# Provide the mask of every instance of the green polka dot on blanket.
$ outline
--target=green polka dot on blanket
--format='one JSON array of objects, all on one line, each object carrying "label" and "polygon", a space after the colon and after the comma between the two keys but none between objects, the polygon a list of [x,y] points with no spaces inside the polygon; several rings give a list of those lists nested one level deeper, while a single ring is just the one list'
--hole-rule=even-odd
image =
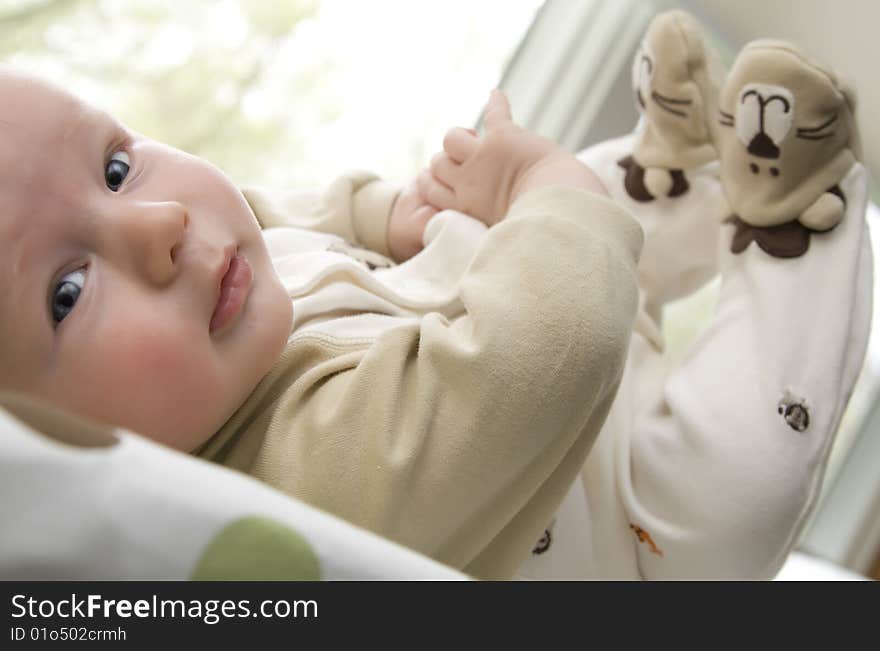
[{"label": "green polka dot on blanket", "polygon": [[321,569],[318,559],[309,543],[294,530],[274,520],[264,517],[251,516],[237,520],[222,529],[208,544],[200,558],[190,578],[194,580],[275,580],[280,581],[303,580],[321,580]]}]

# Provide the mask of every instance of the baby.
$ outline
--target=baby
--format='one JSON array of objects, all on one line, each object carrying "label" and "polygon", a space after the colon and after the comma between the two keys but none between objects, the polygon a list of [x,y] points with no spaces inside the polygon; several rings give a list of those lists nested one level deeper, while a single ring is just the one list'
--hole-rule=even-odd
[{"label": "baby", "polygon": [[[528,554],[580,470],[612,401],[621,375],[637,302],[636,269],[642,233],[630,215],[611,200],[591,170],[555,144],[514,125],[504,96],[495,92],[487,105],[484,135],[454,128],[428,170],[399,195],[365,174],[342,178],[319,202],[275,201],[257,193],[247,198],[209,163],[143,137],[57,88],[6,70],[0,75],[0,192],[5,210],[0,225],[6,295],[0,318],[0,387],[37,395],[83,416],[138,432],[163,443],[243,470],[286,492],[479,577],[508,578]],[[323,244],[303,246],[289,229],[273,246],[291,249],[279,277],[260,226],[284,223],[330,231]],[[389,254],[403,265],[372,273],[352,256],[352,243]],[[456,298],[433,310],[436,286],[454,287]],[[415,276],[438,285],[419,294]]]}]

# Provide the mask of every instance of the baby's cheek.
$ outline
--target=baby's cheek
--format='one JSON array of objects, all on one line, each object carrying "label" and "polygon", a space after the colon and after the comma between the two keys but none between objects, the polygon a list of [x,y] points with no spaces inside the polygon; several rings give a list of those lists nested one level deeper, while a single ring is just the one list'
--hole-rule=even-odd
[{"label": "baby's cheek", "polygon": [[165,332],[143,338],[129,346],[129,367],[123,370],[125,375],[124,384],[129,387],[128,403],[141,405],[144,433],[176,447],[187,448],[185,441],[204,436],[206,424],[211,422],[211,415],[220,407],[216,404],[223,394],[223,388],[215,371],[215,360],[209,349],[199,345],[200,338]]},{"label": "baby's cheek", "polygon": [[215,380],[214,361],[209,350],[198,345],[199,337],[183,329],[173,330],[166,325],[132,331],[107,332],[103,344],[95,347],[81,367],[85,380],[71,397],[78,403],[79,410],[112,424],[125,427],[164,443],[183,449],[189,445],[186,441],[204,436],[206,418],[215,407],[210,399],[223,393]]}]

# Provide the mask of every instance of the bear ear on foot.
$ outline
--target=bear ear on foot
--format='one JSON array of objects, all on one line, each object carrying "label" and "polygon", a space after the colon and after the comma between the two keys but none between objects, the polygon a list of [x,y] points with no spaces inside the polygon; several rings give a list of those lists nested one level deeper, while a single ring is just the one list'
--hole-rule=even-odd
[{"label": "bear ear on foot", "polygon": [[644,185],[653,196],[658,197],[662,196],[664,197],[669,195],[673,188],[673,180],[670,171],[663,168],[650,167],[645,169],[644,178]]},{"label": "bear ear on foot", "polygon": [[648,202],[652,201],[656,198],[647,188],[645,184],[645,169],[639,165],[630,154],[617,162],[618,166],[624,169],[625,173],[624,178],[624,188],[629,196],[636,201],[641,202]]},{"label": "bear ear on foot", "polygon": [[804,255],[808,249],[812,231],[796,220],[779,225],[767,227],[759,227],[753,226],[734,215],[726,220],[734,224],[735,229],[731,242],[731,252],[735,254],[743,253],[753,240],[765,253],[778,258],[795,258]]},{"label": "bear ear on foot", "polygon": [[813,231],[824,232],[833,229],[843,218],[846,206],[842,194],[838,195],[829,191],[822,194],[817,201],[810,205],[799,218],[800,223]]},{"label": "bear ear on foot", "polygon": [[647,170],[639,165],[632,156],[627,156],[617,162],[618,166],[625,170],[624,181],[624,188],[629,196],[637,202],[649,202],[660,196],[672,198],[684,195],[690,189],[690,185],[682,170],[676,169],[649,168]]}]

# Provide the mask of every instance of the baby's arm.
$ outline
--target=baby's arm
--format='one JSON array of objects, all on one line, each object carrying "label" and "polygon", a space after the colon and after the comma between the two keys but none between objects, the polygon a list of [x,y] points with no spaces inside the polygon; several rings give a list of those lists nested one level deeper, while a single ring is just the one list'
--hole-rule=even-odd
[{"label": "baby's arm", "polygon": [[[385,330],[370,342],[333,340],[325,333],[303,333],[289,352],[314,365],[301,374],[284,412],[292,418],[293,434],[264,448],[255,468],[284,459],[283,472],[265,479],[288,492],[365,527],[481,577],[509,577],[525,557],[579,471],[613,399],[625,357],[637,300],[636,265],[642,233],[632,218],[616,204],[595,193],[572,186],[591,176],[580,163],[559,157],[540,166],[523,165],[512,184],[524,188],[501,222],[489,229],[459,287],[465,314],[451,321],[436,312]],[[523,132],[511,140],[493,139],[511,148],[537,137]],[[478,142],[473,155],[481,156],[488,137]],[[338,350],[330,357],[313,351]]]},{"label": "baby's arm", "polygon": [[274,191],[253,187],[244,188],[243,193],[263,229],[279,226],[288,226],[319,231],[340,236],[346,240],[386,255],[390,254],[387,239],[387,226],[392,207],[400,191],[396,185],[380,180],[376,175],[362,171],[352,171],[338,178],[322,193],[298,190],[284,191]]},{"label": "baby's arm", "polygon": [[421,251],[423,232],[428,221],[437,211],[419,192],[419,185],[414,181],[401,190],[398,186],[381,180],[373,174],[362,171],[352,171],[335,180],[323,193],[296,191],[271,191],[260,188],[244,188],[243,193],[262,227],[289,226],[334,234],[350,242],[391,257],[399,263]]}]

